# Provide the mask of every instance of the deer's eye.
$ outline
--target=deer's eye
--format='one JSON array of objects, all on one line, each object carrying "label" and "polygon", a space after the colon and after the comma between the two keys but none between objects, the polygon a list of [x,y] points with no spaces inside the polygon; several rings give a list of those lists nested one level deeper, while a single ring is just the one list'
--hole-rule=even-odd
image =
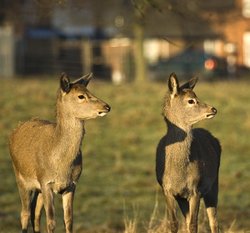
[{"label": "deer's eye", "polygon": [[85,96],[83,95],[79,95],[78,98],[81,99],[85,99]]},{"label": "deer's eye", "polygon": [[195,104],[195,100],[193,99],[189,99],[188,102],[190,104]]}]

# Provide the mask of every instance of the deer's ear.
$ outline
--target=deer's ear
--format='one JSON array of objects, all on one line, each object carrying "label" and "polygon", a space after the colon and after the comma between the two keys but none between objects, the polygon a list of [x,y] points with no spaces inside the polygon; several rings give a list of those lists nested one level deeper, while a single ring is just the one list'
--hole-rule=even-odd
[{"label": "deer's ear", "polygon": [[193,89],[195,86],[198,80],[198,77],[195,77],[191,79],[186,83],[181,86],[180,89]]},{"label": "deer's ear", "polygon": [[179,92],[179,83],[177,77],[175,73],[172,73],[169,78],[168,83],[168,87],[172,97],[173,96],[174,96],[178,94]]},{"label": "deer's ear", "polygon": [[81,84],[85,86],[86,88],[88,84],[91,79],[92,79],[93,75],[94,74],[91,73],[87,74],[76,80],[71,84]]},{"label": "deer's ear", "polygon": [[71,88],[70,80],[66,74],[67,73],[62,73],[60,80],[60,86],[63,92],[69,93],[69,92]]},{"label": "deer's ear", "polygon": [[92,79],[93,75],[94,74],[90,73],[86,75],[85,75],[80,79],[82,79],[84,83],[83,84],[87,87],[88,84],[91,79]]}]

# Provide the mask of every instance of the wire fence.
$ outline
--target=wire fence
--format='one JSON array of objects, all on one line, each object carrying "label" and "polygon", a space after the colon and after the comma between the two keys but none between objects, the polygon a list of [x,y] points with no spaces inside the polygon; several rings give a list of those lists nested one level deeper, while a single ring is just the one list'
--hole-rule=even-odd
[{"label": "wire fence", "polygon": [[120,80],[116,80],[117,82],[123,79],[129,79],[134,71],[132,51],[132,42],[127,39],[115,39],[93,40],[78,38],[61,38],[57,36],[39,37],[41,38],[24,36],[17,39],[11,30],[4,28],[0,28],[0,76],[11,77],[14,75],[20,75],[24,76],[29,75],[38,75],[57,74],[61,72],[65,72],[72,76],[80,76],[85,73],[92,72],[99,78],[114,81],[117,77],[117,73],[120,73]]}]

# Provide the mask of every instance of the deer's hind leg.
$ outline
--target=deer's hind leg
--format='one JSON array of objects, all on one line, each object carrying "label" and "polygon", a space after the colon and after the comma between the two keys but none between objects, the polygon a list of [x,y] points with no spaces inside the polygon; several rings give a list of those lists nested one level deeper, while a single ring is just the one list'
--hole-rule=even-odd
[{"label": "deer's hind leg", "polygon": [[43,200],[42,195],[39,191],[35,191],[33,197],[31,205],[31,221],[33,228],[34,233],[40,233],[40,225],[41,213],[43,206]]},{"label": "deer's hind leg", "polygon": [[204,196],[204,201],[206,208],[207,213],[209,221],[210,229],[211,229],[211,233],[218,233],[219,231],[219,226],[217,216],[217,211],[218,193],[218,178],[213,185],[211,190]]},{"label": "deer's hind leg", "polygon": [[186,220],[186,218],[189,212],[189,204],[188,200],[184,198],[176,197],[176,200],[180,208],[182,213]]}]

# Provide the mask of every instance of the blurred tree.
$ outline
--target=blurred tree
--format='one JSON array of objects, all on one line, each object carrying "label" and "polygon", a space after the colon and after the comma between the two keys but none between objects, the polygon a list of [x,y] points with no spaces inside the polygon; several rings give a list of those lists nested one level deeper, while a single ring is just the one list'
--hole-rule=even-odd
[{"label": "blurred tree", "polygon": [[20,19],[20,13],[22,1],[20,0],[12,1],[4,0],[0,0],[0,25],[5,24],[3,23],[7,23],[18,22]]},{"label": "blurred tree", "polygon": [[131,0],[132,4],[134,8],[134,21],[133,25],[134,41],[134,49],[135,69],[135,81],[139,83],[140,82],[146,79],[146,66],[144,54],[143,44],[144,40],[145,18],[149,5],[147,1],[141,0]]},{"label": "blurred tree", "polygon": [[[150,31],[155,31],[157,35],[161,29],[162,33],[160,34],[162,35],[166,34],[165,39],[171,42],[167,37],[168,31],[168,27],[173,27],[171,23],[179,28],[182,33],[183,40],[189,45],[191,38],[191,34],[194,33],[197,26],[197,22],[204,27],[203,22],[202,14],[199,8],[198,0],[178,0],[180,1],[172,0],[129,0],[132,4],[134,10],[133,21],[133,28],[135,44],[134,52],[135,62],[135,78],[136,82],[140,82],[146,78],[146,69],[145,60],[143,52],[143,43],[145,34],[145,30]],[[206,24],[206,25],[208,29],[208,24]]]},{"label": "blurred tree", "polygon": [[41,26],[49,26],[51,22],[51,15],[53,8],[57,4],[61,4],[63,0],[0,0],[0,24],[8,23],[12,25],[15,29],[16,33],[22,30],[27,24],[30,25],[35,24]]}]

